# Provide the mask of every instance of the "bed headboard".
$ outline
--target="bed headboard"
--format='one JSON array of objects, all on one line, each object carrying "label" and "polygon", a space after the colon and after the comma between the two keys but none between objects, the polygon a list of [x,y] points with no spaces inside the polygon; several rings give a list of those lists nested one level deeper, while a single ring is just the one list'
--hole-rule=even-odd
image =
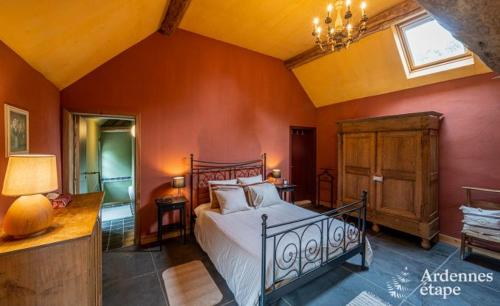
[{"label": "bed headboard", "polygon": [[190,154],[190,186],[191,216],[195,215],[193,212],[195,207],[201,204],[209,202],[210,198],[208,185],[208,181],[215,180],[223,180],[234,179],[240,177],[247,177],[261,175],[264,181],[266,178],[266,155],[264,152],[259,159],[240,162],[220,162],[206,161],[194,159],[194,155]]}]

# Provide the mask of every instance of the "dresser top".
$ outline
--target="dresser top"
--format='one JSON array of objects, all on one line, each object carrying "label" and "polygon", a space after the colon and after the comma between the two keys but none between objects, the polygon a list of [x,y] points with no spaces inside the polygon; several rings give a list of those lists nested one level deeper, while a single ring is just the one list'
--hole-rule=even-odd
[{"label": "dresser top", "polygon": [[30,238],[20,239],[14,239],[7,237],[0,229],[0,255],[7,253],[35,248],[59,243],[89,236],[91,236],[98,216],[100,212],[101,203],[103,198],[103,192],[93,193],[81,195],[72,195],[73,199],[66,208],[54,209],[54,218],[53,223],[47,232]]}]

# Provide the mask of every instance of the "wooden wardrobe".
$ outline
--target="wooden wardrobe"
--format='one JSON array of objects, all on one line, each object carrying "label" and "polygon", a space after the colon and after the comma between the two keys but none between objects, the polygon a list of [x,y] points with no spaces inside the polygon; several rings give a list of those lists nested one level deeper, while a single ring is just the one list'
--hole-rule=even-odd
[{"label": "wooden wardrobe", "polygon": [[422,247],[427,249],[431,247],[430,242],[439,232],[438,203],[438,131],[442,114],[435,112],[425,112],[337,122],[338,136],[338,203],[347,203],[359,199],[362,190],[369,191],[367,219],[372,222],[374,231],[379,231],[379,224],[405,232],[422,238]]}]

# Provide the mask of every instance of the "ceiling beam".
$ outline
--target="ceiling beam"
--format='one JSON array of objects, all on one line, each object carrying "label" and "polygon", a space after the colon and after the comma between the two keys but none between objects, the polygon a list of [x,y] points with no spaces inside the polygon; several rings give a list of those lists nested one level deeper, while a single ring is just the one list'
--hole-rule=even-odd
[{"label": "ceiling beam", "polygon": [[458,40],[464,44],[479,57],[487,65],[496,72],[500,74],[500,19],[498,15],[500,11],[500,0],[470,0],[466,1],[446,0],[418,0],[419,3],[445,28]]},{"label": "ceiling beam", "polygon": [[168,7],[165,17],[160,27],[159,31],[163,34],[167,36],[171,35],[177,28],[181,22],[183,17],[189,6],[191,0],[171,0]]},{"label": "ceiling beam", "polygon": [[[367,31],[359,38],[361,39],[367,36],[389,28],[396,23],[426,11],[414,0],[406,0],[376,15],[369,18],[367,24]],[[289,70],[300,66],[331,53],[331,50],[323,51],[317,46],[316,46],[284,61],[285,65]]]}]

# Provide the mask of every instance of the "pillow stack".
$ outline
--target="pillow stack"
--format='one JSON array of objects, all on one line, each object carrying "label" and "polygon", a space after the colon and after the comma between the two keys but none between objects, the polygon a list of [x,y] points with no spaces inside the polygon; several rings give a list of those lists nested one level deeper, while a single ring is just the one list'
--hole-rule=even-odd
[{"label": "pillow stack", "polygon": [[275,186],[262,180],[262,176],[247,177],[243,177],[236,179],[228,180],[208,181],[209,187],[211,206],[212,209],[220,208],[221,214],[226,214],[235,212],[248,210],[253,207],[257,208],[270,206],[282,202]]},{"label": "pillow stack", "polygon": [[463,224],[464,222],[463,231],[470,231],[485,235],[495,236],[500,237],[500,210],[488,210],[479,208],[475,208],[466,206],[461,206],[460,209],[462,210],[464,217]]},{"label": "pillow stack", "polygon": [[238,188],[241,186],[237,185],[237,181],[236,179],[233,179],[229,180],[218,180],[208,181],[209,191],[210,202],[211,206],[210,207],[211,209],[215,209],[220,207],[218,199],[215,193],[215,190],[224,190]]}]

